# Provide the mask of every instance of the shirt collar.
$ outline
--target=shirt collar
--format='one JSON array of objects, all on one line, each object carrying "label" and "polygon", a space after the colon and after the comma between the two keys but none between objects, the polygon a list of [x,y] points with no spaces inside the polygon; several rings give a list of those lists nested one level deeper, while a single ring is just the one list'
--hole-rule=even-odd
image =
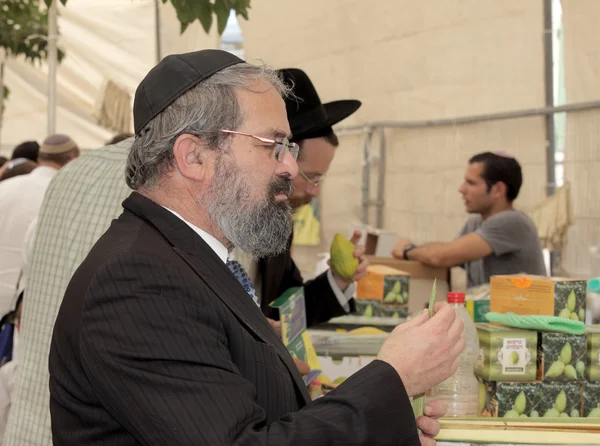
[{"label": "shirt collar", "polygon": [[228,259],[228,251],[226,247],[214,237],[188,221],[176,212],[168,208],[163,206],[167,210],[184,222],[200,236],[218,256],[225,264]]}]

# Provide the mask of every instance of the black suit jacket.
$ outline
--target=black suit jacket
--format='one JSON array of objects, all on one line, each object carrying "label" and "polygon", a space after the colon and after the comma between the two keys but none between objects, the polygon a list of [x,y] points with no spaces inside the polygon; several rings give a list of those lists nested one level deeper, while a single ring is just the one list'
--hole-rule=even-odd
[{"label": "black suit jacket", "polygon": [[67,289],[54,329],[49,360],[52,432],[55,445],[174,445],[241,445],[420,444],[410,403],[398,374],[387,363],[375,361],[327,396],[312,402],[291,357],[262,314],[216,253],[187,225],[167,210],[134,192],[123,204],[125,210],[96,244],[74,275]]},{"label": "black suit jacket", "polygon": [[[262,287],[261,294],[261,308],[266,316],[272,319],[279,320],[278,310],[268,306],[288,289],[293,287],[304,286],[306,316],[308,326],[328,321],[332,318],[346,314],[330,285],[326,273],[321,274],[313,280],[304,283],[302,276],[291,255],[292,238],[290,238],[287,248],[282,254],[274,257],[260,260],[258,264]],[[355,303],[353,298],[349,303],[350,313],[355,311]]]}]

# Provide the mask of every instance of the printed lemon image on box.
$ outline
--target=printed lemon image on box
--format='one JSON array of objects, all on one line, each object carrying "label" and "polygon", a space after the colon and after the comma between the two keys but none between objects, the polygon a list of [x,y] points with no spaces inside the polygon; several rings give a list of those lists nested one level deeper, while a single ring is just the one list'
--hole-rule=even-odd
[{"label": "printed lemon image on box", "polygon": [[557,316],[578,321],[585,321],[587,281],[583,280],[553,277],[512,275],[507,276],[492,276],[490,284],[490,308],[491,312],[504,313],[512,312],[521,315],[534,315]]},{"label": "printed lemon image on box", "polygon": [[494,382],[483,380],[479,380],[479,410],[480,416],[508,418],[516,418],[539,417],[540,393],[540,383],[518,383]]},{"label": "printed lemon image on box", "polygon": [[585,373],[587,357],[587,339],[586,335],[573,335],[561,333],[546,333],[542,332],[540,335],[540,353],[542,365],[544,381],[581,381],[585,378]]},{"label": "printed lemon image on box", "polygon": [[588,381],[600,381],[600,325],[596,325],[587,328],[587,359],[586,376]]},{"label": "printed lemon image on box", "polygon": [[592,418],[600,418],[600,382],[585,382],[584,385],[583,412],[583,417]]},{"label": "printed lemon image on box", "polygon": [[538,411],[542,417],[553,418],[575,418],[581,416],[581,406],[583,395],[583,383],[579,382],[545,382],[541,384],[539,408]]},{"label": "printed lemon image on box", "polygon": [[405,318],[408,314],[408,306],[409,286],[410,274],[384,265],[370,265],[367,269],[367,273],[365,277],[360,280],[357,285],[357,297],[356,304],[357,308],[356,313],[369,317],[375,316],[382,317],[388,317],[392,318],[396,317]]},{"label": "printed lemon image on box", "polygon": [[493,381],[535,381],[537,377],[537,361],[538,339],[537,332],[480,323],[476,324],[480,346],[474,370],[476,375],[484,380]]}]

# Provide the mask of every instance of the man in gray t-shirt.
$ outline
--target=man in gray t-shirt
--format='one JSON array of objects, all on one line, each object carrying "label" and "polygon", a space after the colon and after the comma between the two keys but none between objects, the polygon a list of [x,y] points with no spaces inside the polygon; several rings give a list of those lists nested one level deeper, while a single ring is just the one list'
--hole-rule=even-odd
[{"label": "man in gray t-shirt", "polygon": [[448,243],[429,243],[417,247],[407,239],[399,240],[392,251],[394,257],[412,260],[437,267],[448,267],[461,266],[467,270],[467,287],[488,283],[493,275],[524,273],[539,275],[546,275],[541,246],[535,225],[527,215],[513,208],[513,202],[518,195],[522,182],[521,168],[516,159],[504,153],[494,153],[486,152],[477,155],[470,159],[463,183],[459,189],[468,212],[475,215],[468,219],[456,240]]},{"label": "man in gray t-shirt", "polygon": [[543,259],[541,247],[536,228],[530,218],[525,214],[519,211],[511,209],[494,214],[484,221],[480,214],[469,218],[460,232],[459,237],[474,233],[482,237],[491,247],[493,254],[482,258],[465,263],[464,267],[467,273],[467,286],[470,287],[489,282],[491,276],[525,272],[537,275],[547,275]]}]

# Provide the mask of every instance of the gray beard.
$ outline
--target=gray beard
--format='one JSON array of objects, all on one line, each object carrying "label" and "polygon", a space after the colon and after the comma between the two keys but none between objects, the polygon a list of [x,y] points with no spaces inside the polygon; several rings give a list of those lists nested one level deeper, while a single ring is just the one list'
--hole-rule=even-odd
[{"label": "gray beard", "polygon": [[292,210],[288,201],[278,202],[274,200],[275,194],[283,192],[289,194],[291,190],[291,181],[280,177],[270,183],[264,200],[259,203],[250,203],[250,189],[240,169],[231,161],[227,159],[227,155],[223,155],[217,165],[213,182],[202,204],[207,208],[209,215],[229,243],[228,250],[237,247],[254,258],[258,259],[278,255],[287,249],[288,241],[293,229]]}]

